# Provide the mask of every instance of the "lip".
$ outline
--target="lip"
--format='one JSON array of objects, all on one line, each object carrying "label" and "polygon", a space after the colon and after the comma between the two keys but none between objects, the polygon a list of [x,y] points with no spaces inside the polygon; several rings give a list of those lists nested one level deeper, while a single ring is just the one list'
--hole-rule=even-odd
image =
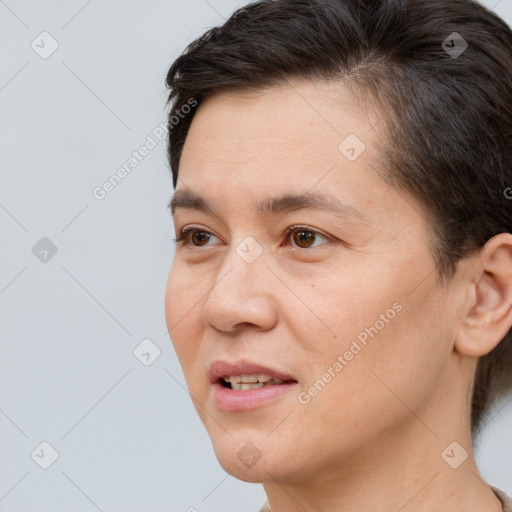
[{"label": "lip", "polygon": [[[225,411],[240,411],[257,408],[290,392],[298,386],[298,382],[288,373],[261,365],[257,363],[244,360],[232,363],[226,361],[218,360],[213,363],[210,368],[208,373],[212,387],[212,396],[218,408]],[[244,374],[264,374],[287,381],[294,381],[280,384],[247,390],[234,390],[223,386],[220,381],[221,377],[228,375],[242,375]]]}]

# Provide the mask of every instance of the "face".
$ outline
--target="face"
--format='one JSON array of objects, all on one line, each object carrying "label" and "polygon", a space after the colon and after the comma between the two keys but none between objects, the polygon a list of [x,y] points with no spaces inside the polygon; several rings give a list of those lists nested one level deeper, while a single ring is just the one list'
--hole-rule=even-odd
[{"label": "face", "polygon": [[311,474],[320,475],[327,469],[342,472],[353,458],[384,441],[422,427],[402,404],[428,417],[446,379],[456,305],[448,289],[440,288],[429,246],[429,226],[417,202],[387,185],[375,171],[379,136],[372,126],[379,117],[368,118],[347,90],[323,83],[298,81],[256,93],[227,93],[209,98],[199,108],[192,123],[181,158],[174,215],[176,234],[191,230],[177,246],[169,277],[166,298],[166,316],[170,334],[198,413],[211,438],[218,459],[226,471],[243,480],[261,483],[271,478],[282,481],[305,481]]}]

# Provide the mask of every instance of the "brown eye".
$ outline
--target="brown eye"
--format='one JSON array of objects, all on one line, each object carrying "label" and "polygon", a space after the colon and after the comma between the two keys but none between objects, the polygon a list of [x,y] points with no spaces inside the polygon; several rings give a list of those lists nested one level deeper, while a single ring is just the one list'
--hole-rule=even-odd
[{"label": "brown eye", "polygon": [[[313,230],[304,227],[296,228],[292,227],[287,230],[287,235],[291,235],[294,245],[300,248],[304,249],[308,249],[319,245],[323,245],[323,243],[327,243],[325,236]],[[325,242],[316,243],[318,239],[323,239]]]},{"label": "brown eye", "polygon": [[185,246],[189,246],[200,247],[208,245],[212,237],[217,238],[213,235],[207,231],[195,228],[191,228],[187,229],[184,229],[178,237],[174,238],[174,242],[177,244],[181,243]]},{"label": "brown eye", "polygon": [[197,230],[193,230],[193,231],[190,235],[193,244],[197,246],[202,246],[206,244],[209,240],[210,238],[210,234],[206,232]]},{"label": "brown eye", "polygon": [[299,231],[295,231],[293,234],[293,240],[299,247],[304,248],[309,248],[312,243],[314,242],[315,238],[315,234],[310,231],[303,230]]}]

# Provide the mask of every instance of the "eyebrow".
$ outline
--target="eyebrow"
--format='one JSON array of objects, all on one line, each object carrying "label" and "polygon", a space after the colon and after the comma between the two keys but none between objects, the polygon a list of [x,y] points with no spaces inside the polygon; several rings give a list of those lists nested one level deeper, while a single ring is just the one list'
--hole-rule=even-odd
[{"label": "eyebrow", "polygon": [[[287,194],[277,197],[268,198],[255,204],[255,208],[258,213],[268,216],[282,214],[304,209],[314,209],[328,211],[342,217],[353,217],[365,223],[370,224],[369,219],[354,207],[341,201],[341,200],[334,196],[315,191],[295,194]],[[173,217],[177,209],[195,209],[219,217],[215,212],[218,208],[217,205],[211,202],[192,191],[183,189],[176,191],[169,204],[169,208]]]}]

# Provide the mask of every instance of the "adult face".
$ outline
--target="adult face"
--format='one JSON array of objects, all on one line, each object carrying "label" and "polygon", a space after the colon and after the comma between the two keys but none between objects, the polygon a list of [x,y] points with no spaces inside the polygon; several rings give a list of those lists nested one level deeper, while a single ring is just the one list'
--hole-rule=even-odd
[{"label": "adult face", "polygon": [[[372,447],[391,446],[418,433],[430,435],[422,422],[434,421],[443,390],[451,384],[452,334],[459,301],[454,291],[440,287],[429,247],[430,229],[417,202],[387,185],[376,172],[378,133],[370,127],[380,114],[369,120],[345,88],[319,83],[299,81],[255,93],[226,93],[208,98],[196,112],[183,149],[175,197],[187,190],[206,200],[207,208],[181,200],[173,215],[177,235],[187,228],[196,229],[178,245],[168,281],[166,311],[168,327],[198,413],[209,434],[221,465],[231,474],[248,481],[301,481],[326,471],[343,473],[352,457],[371,454]],[[276,379],[255,389],[228,389],[218,373],[283,376],[291,380],[280,385]],[[270,202],[290,194],[310,198],[332,197],[331,205],[294,208],[291,201]],[[214,365],[219,361],[230,363],[234,368]]]}]

